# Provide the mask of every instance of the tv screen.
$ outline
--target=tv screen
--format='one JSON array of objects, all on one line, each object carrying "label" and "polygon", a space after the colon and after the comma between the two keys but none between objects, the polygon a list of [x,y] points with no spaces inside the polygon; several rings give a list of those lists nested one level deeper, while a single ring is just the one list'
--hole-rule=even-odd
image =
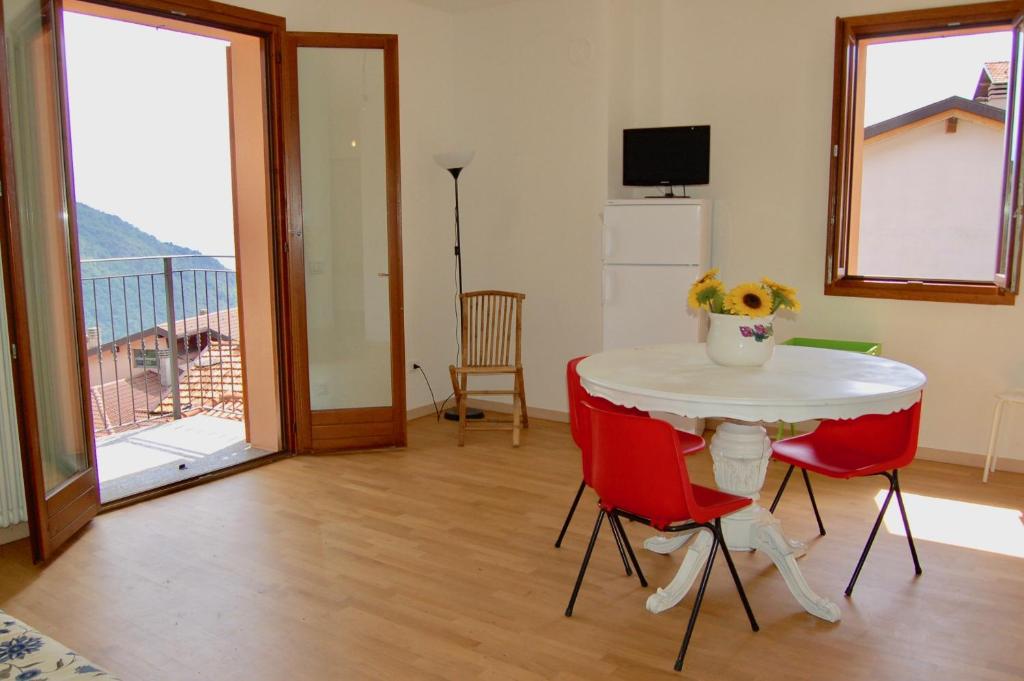
[{"label": "tv screen", "polygon": [[623,184],[627,186],[686,185],[709,184],[710,129],[709,125],[625,129],[623,133]]}]

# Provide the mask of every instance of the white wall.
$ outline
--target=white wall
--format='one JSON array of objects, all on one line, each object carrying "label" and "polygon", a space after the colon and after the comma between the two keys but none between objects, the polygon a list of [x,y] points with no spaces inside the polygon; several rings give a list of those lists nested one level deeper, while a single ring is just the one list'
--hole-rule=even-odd
[{"label": "white wall", "polygon": [[458,59],[454,79],[458,91],[457,130],[459,145],[476,150],[476,157],[460,178],[465,285],[467,290],[497,288],[524,292],[524,360],[527,401],[532,406],[565,411],[564,365],[567,358],[600,349],[600,212],[607,194],[605,185],[608,125],[608,3],[604,0],[527,0],[456,15]]},{"label": "white wall", "polygon": [[961,117],[954,133],[947,133],[944,119],[870,138],[864,143],[859,235],[855,274],[863,275],[991,281],[1002,209],[1003,125],[982,123]]},{"label": "white wall", "polygon": [[[769,275],[800,288],[805,310],[796,320],[778,323],[779,334],[878,340],[887,356],[914,364],[928,374],[922,435],[923,446],[969,452],[985,451],[995,391],[1024,383],[1024,301],[1013,307],[831,297],[822,295],[835,17],[934,6],[932,0],[791,0],[774,2],[695,0],[522,1],[456,15],[458,139],[479,152],[465,176],[467,281],[470,287],[508,287],[526,291],[526,340],[527,388],[531,406],[565,409],[563,374],[566,359],[600,348],[599,213],[608,194],[627,195],[619,185],[622,126],[707,123],[712,125],[712,185],[690,189],[694,196],[715,198],[713,258],[728,282]],[[1018,415],[1003,442],[1024,459],[1024,414]]]}]

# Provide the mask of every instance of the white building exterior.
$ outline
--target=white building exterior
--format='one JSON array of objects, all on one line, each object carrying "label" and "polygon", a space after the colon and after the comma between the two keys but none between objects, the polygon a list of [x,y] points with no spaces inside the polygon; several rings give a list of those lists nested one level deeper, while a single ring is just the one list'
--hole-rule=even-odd
[{"label": "white building exterior", "polygon": [[867,128],[864,141],[859,230],[856,253],[851,260],[851,270],[859,275],[987,281],[992,279],[1000,220],[1004,145],[1003,122],[994,118],[1002,109],[960,98],[950,98],[951,105],[945,108],[934,105]]}]

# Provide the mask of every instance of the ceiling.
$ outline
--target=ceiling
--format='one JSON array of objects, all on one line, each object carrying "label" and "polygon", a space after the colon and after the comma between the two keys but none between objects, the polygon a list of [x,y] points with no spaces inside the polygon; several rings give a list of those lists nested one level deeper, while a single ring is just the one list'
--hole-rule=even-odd
[{"label": "ceiling", "polygon": [[453,12],[467,11],[502,4],[506,4],[517,0],[411,0],[417,4],[430,7],[444,11]]}]

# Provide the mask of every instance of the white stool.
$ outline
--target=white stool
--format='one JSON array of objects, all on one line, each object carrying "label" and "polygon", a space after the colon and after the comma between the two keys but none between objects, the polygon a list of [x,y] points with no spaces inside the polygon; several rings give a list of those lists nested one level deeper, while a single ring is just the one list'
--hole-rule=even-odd
[{"label": "white stool", "polygon": [[1006,403],[1017,404],[1024,404],[1024,390],[1014,390],[996,395],[997,403],[995,409],[989,445],[983,473],[983,482],[987,482],[989,473],[995,471],[998,458],[995,449],[1003,407]]}]

